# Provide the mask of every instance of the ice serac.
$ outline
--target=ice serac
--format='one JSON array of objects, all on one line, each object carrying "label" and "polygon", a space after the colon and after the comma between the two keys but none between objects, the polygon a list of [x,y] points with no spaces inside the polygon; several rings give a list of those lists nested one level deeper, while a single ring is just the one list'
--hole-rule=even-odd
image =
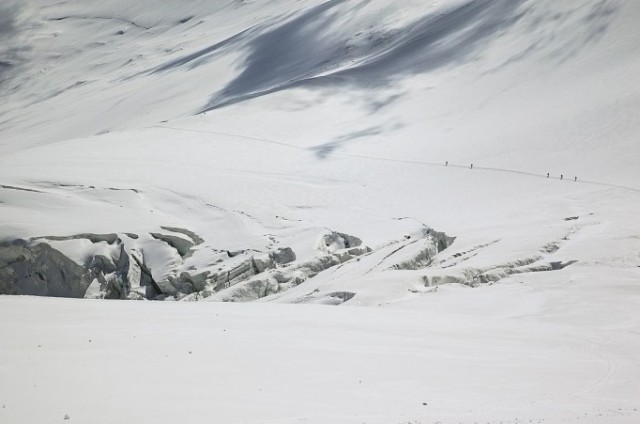
[{"label": "ice serac", "polygon": [[[26,240],[16,240],[0,245],[0,294],[11,294],[79,298],[132,299],[153,299],[162,293],[144,264],[144,258],[141,252],[134,248],[127,251],[122,240],[115,236],[107,241],[98,235],[85,235],[69,237],[51,237],[46,239]],[[75,240],[91,241],[92,245],[100,243],[111,247],[115,254],[87,254],[84,262],[80,264],[50,244],[58,240]]]},{"label": "ice serac", "polygon": [[127,253],[124,244],[120,244],[120,253],[115,261],[104,256],[94,256],[89,265],[88,272],[92,278],[92,282],[83,297],[88,298],[127,299],[152,299],[161,294],[161,290],[144,264],[144,257],[138,249],[132,248]]},{"label": "ice serac", "polygon": [[317,243],[316,250],[328,253],[334,253],[339,250],[347,249],[351,247],[361,246],[362,242],[359,238],[346,234],[332,231],[322,236]]},{"label": "ice serac", "polygon": [[0,244],[0,294],[31,295],[59,297],[83,297],[91,282],[88,270],[77,264],[60,252],[45,243],[32,244],[24,240],[18,240]]},{"label": "ice serac", "polygon": [[[269,271],[286,266],[296,260],[295,252],[290,247],[283,247],[263,253],[259,252],[244,259],[234,265],[226,266],[222,263],[217,272],[200,274],[202,280],[202,284],[190,294],[181,298],[180,300],[192,301],[211,296],[216,293],[246,282],[251,284],[256,288],[247,291],[247,300],[263,297],[272,293],[266,286],[255,283],[250,283],[254,277],[267,275]],[[186,272],[181,275],[181,278],[192,280],[192,276]],[[228,252],[227,255],[235,258],[236,254]],[[256,293],[261,293],[261,295],[256,295]]]},{"label": "ice serac", "polygon": [[422,238],[410,243],[410,246],[402,246],[406,249],[412,251],[402,259],[390,266],[390,269],[405,270],[415,270],[425,268],[431,265],[432,260],[437,254],[446,249],[455,241],[455,237],[448,236],[447,234],[433,230],[429,228],[424,228]]},{"label": "ice serac", "polygon": [[362,241],[358,238],[347,234],[331,231],[321,236],[316,244],[317,256],[310,259],[276,269],[272,269],[240,283],[232,285],[213,296],[211,300],[241,302],[255,300],[286,291],[303,283],[324,271],[371,252],[371,248],[362,245]]},{"label": "ice serac", "polygon": [[[0,294],[10,294],[102,299],[147,299],[152,300],[177,299],[196,300],[250,279],[255,276],[296,261],[296,256],[292,248],[284,247],[264,252],[249,253],[249,251],[225,252],[227,260],[219,259],[212,268],[194,268],[184,261],[192,254],[192,244],[179,237],[153,233],[139,235],[135,234],[81,234],[70,236],[50,236],[24,240],[20,239],[0,244]],[[178,252],[180,260],[172,262],[162,258],[171,258],[174,251]],[[152,269],[147,263],[148,257],[154,257],[156,269]],[[221,253],[212,250],[209,254],[213,258]],[[159,263],[166,268],[160,270]]]},{"label": "ice serac", "polygon": [[[432,258],[451,244],[454,238],[426,227],[417,233],[372,249],[355,236],[331,230],[321,231],[315,243],[309,243],[313,254],[299,258],[291,247],[280,247],[265,251],[246,250],[230,251],[213,249],[202,239],[197,239],[197,246],[182,237],[157,233],[137,234],[95,234],[85,233],[68,236],[48,236],[0,244],[0,294],[18,294],[100,299],[177,300],[193,301],[208,298],[212,300],[241,302],[252,301],[285,292],[319,276],[325,271],[332,269],[350,273],[354,277],[373,271],[416,270],[430,266]],[[212,265],[195,267],[190,259],[197,254],[201,264],[204,257]],[[367,263],[375,262],[372,268],[358,267],[358,260],[369,256]],[[343,303],[355,296],[355,292],[349,296],[337,296]]]}]

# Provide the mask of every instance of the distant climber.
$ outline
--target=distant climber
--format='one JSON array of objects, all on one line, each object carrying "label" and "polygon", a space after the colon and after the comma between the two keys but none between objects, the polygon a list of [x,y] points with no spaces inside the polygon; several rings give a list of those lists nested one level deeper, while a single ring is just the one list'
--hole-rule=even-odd
[{"label": "distant climber", "polygon": [[563,180],[563,174],[561,174],[560,177],[561,180]]},{"label": "distant climber", "polygon": [[577,182],[577,176],[574,177],[574,182]]},{"label": "distant climber", "polygon": [[546,177],[549,178],[550,177],[550,173],[547,173]]},{"label": "distant climber", "polygon": [[473,165],[471,162],[470,169],[473,169]]},{"label": "distant climber", "polygon": [[445,166],[448,166],[448,161],[445,161]]}]

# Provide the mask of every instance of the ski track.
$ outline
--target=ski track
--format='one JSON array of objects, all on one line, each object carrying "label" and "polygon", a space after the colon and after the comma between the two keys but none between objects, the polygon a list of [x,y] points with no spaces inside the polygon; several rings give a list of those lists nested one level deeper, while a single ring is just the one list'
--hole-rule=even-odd
[{"label": "ski track", "polygon": [[[541,174],[511,169],[479,166],[474,163],[471,171],[477,170],[484,171],[516,174],[553,180],[560,180],[575,183],[610,187],[633,192],[640,193],[640,188],[622,185],[578,179],[574,181],[569,177],[562,179],[558,176],[552,175],[546,178],[546,174]],[[189,132],[225,136],[271,144],[308,153],[311,149],[294,145],[279,141],[256,137],[223,132],[172,127],[161,125],[156,125],[147,128],[161,128]],[[447,164],[424,161],[401,159],[387,158],[355,154],[341,153],[331,151],[327,153],[328,156],[341,157],[389,162],[415,165],[428,166],[449,167],[463,169],[469,169],[469,165],[465,165],[450,163]]]}]

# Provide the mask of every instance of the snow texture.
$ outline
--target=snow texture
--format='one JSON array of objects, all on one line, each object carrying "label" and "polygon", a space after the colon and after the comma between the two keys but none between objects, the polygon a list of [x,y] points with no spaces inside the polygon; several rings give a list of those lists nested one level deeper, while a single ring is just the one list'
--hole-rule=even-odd
[{"label": "snow texture", "polygon": [[[640,220],[640,115],[640,3],[634,0],[405,0],[150,1],[86,0],[79,2],[3,0],[0,4],[0,290],[0,406],[1,423],[70,422],[113,423],[129,422],[304,423],[640,423]],[[170,402],[150,407],[159,398]]]}]

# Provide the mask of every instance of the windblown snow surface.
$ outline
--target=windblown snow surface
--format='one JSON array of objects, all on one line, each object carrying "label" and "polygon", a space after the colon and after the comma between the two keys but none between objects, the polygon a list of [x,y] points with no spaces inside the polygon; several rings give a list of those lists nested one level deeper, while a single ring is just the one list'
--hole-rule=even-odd
[{"label": "windblown snow surface", "polygon": [[335,423],[339,424],[462,423],[639,423],[640,415],[640,2],[633,0],[338,0],[100,1],[1,0],[0,7],[0,291],[0,385],[0,422],[10,424],[52,423]]}]

